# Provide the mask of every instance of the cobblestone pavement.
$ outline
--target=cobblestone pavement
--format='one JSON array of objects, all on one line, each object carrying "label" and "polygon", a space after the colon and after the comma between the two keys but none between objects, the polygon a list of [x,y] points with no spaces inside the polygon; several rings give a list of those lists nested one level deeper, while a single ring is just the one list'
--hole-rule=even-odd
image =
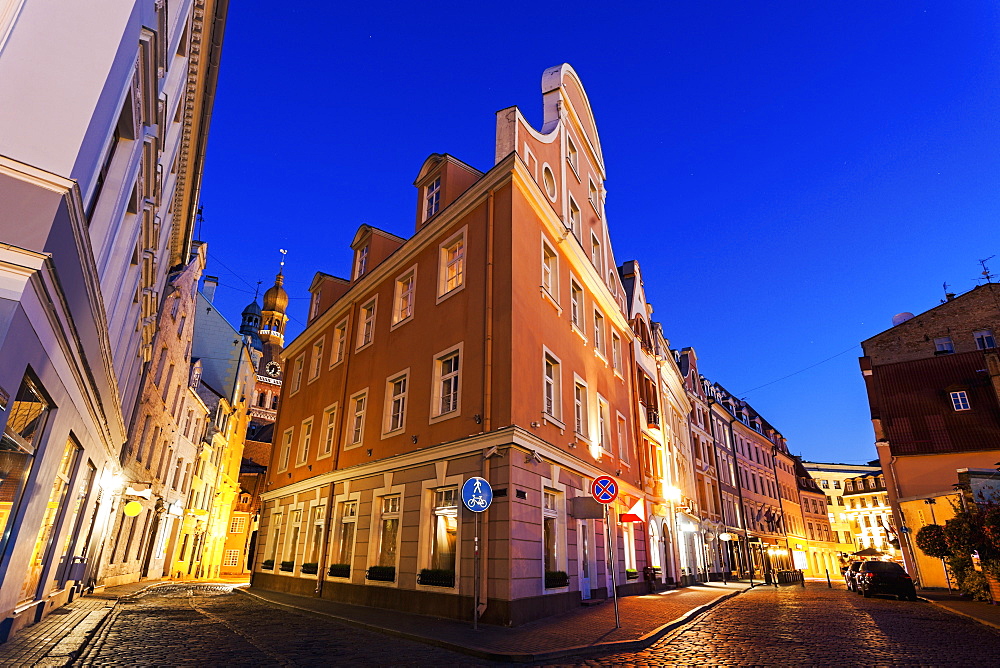
[{"label": "cobblestone pavement", "polygon": [[121,600],[73,665],[78,666],[322,666],[462,666],[485,665],[471,657],[423,644],[366,631],[330,620],[278,610],[248,597],[233,593],[231,586],[214,584],[178,584],[157,587]]},{"label": "cobblestone pavement", "polygon": [[850,666],[977,666],[996,665],[1000,656],[1000,632],[966,618],[955,615],[924,602],[900,601],[886,597],[863,598],[840,587],[829,589],[824,585],[810,584],[806,587],[758,588],[724,602],[695,621],[661,639],[645,651],[560,659],[552,665],[625,666],[715,665]]}]

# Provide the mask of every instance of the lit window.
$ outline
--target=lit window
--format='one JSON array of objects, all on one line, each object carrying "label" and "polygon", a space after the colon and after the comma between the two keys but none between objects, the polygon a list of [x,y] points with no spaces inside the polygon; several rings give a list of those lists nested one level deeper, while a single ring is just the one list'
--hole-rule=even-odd
[{"label": "lit window", "polygon": [[447,571],[455,571],[458,517],[457,488],[451,487],[435,490],[431,521],[431,543],[430,568]]},{"label": "lit window", "polygon": [[457,412],[459,408],[460,364],[460,350],[452,349],[436,357],[435,362],[435,371],[436,379],[435,386],[437,394],[436,399],[434,417],[438,417],[444,415]]},{"label": "lit window", "polygon": [[970,404],[967,393],[966,391],[957,391],[949,393],[953,404],[954,411],[970,410]]},{"label": "lit window", "polygon": [[360,277],[366,272],[369,250],[369,246],[366,245],[357,252],[357,260],[355,277],[356,279]]},{"label": "lit window", "polygon": [[599,311],[595,310],[594,315],[594,346],[595,350],[603,355],[605,351],[604,348],[604,316]]},{"label": "lit window", "polygon": [[324,411],[324,428],[322,445],[318,457],[330,455],[333,451],[336,429],[337,405],[335,404]]},{"label": "lit window", "polygon": [[246,516],[235,516],[231,518],[229,533],[235,533],[240,534],[244,533],[246,525]]},{"label": "lit window", "polygon": [[289,464],[293,437],[293,428],[289,428],[284,433],[283,437],[281,453],[278,466],[278,470],[281,471],[287,469]]},{"label": "lit window", "polygon": [[346,318],[335,327],[333,337],[333,349],[331,359],[331,366],[335,365],[343,361],[346,351],[347,322]]},{"label": "lit window", "polygon": [[300,355],[294,362],[292,381],[291,393],[295,393],[300,389],[303,372],[304,362],[304,355]]},{"label": "lit window", "polygon": [[983,350],[992,349],[996,347],[995,340],[992,331],[988,329],[975,331],[974,336],[978,350]]},{"label": "lit window", "polygon": [[304,465],[308,459],[311,442],[313,420],[310,418],[302,422],[302,429],[300,435],[300,445],[297,460],[297,465]]},{"label": "lit window", "polygon": [[569,199],[569,209],[570,227],[575,237],[579,240],[581,237],[581,223],[582,217],[580,208],[570,194]]},{"label": "lit window", "polygon": [[393,314],[393,324],[397,324],[413,316],[415,284],[415,276],[416,270],[414,268],[396,280],[394,305]]},{"label": "lit window", "polygon": [[360,321],[361,325],[358,334],[358,342],[357,346],[359,349],[371,343],[373,339],[377,300],[375,298],[360,308]]},{"label": "lit window", "polygon": [[313,343],[312,350],[309,379],[312,380],[316,379],[319,375],[321,369],[323,354],[325,339],[322,338]]},{"label": "lit window", "polygon": [[951,337],[940,337],[934,339],[935,349],[935,353],[954,353],[954,346]]},{"label": "lit window", "polygon": [[577,284],[575,280],[571,279],[571,307],[570,312],[572,324],[579,328],[581,327],[581,317],[583,305],[583,291],[579,284]]},{"label": "lit window", "polygon": [[441,245],[440,250],[439,283],[439,296],[443,296],[456,290],[464,285],[465,267],[465,234],[464,230],[455,237]]},{"label": "lit window", "polygon": [[325,506],[314,506],[311,515],[311,528],[310,535],[307,539],[306,552],[303,559],[303,563],[318,563],[322,549],[325,510]]},{"label": "lit window", "polygon": [[440,176],[425,188],[425,220],[436,214],[440,207],[441,181]]},{"label": "lit window", "polygon": [[543,242],[542,247],[541,280],[541,287],[554,298],[557,298],[556,288],[558,279],[558,274],[557,257],[555,253],[547,243]]},{"label": "lit window", "polygon": [[397,541],[400,519],[400,495],[382,497],[380,524],[380,530],[379,549],[377,555],[377,565],[394,567],[396,563]]},{"label": "lit window", "polygon": [[559,531],[559,505],[558,492],[546,490],[543,493],[543,549],[544,571],[551,572],[559,570],[559,555],[558,547],[561,542],[558,535]]},{"label": "lit window", "polygon": [[387,410],[384,428],[385,433],[391,433],[403,429],[405,425],[405,419],[407,388],[407,376],[404,374],[388,381],[387,385],[386,400]]},{"label": "lit window", "polygon": [[544,357],[544,412],[552,417],[559,418],[561,414],[560,405],[560,363],[553,356],[546,354]]},{"label": "lit window", "polygon": [[239,566],[240,556],[240,550],[236,549],[226,549],[222,566],[226,567],[235,567]]},{"label": "lit window", "polygon": [[574,429],[577,434],[585,438],[587,437],[587,387],[581,383],[577,382],[574,387]]},{"label": "lit window", "polygon": [[337,555],[338,564],[342,566],[348,566],[347,573],[345,577],[349,577],[349,567],[352,561],[355,542],[357,517],[357,501],[349,501],[341,504],[341,519]]},{"label": "lit window", "polygon": [[351,419],[348,428],[349,432],[348,440],[352,446],[359,446],[363,441],[363,437],[367,398],[366,392],[361,392],[351,398]]}]

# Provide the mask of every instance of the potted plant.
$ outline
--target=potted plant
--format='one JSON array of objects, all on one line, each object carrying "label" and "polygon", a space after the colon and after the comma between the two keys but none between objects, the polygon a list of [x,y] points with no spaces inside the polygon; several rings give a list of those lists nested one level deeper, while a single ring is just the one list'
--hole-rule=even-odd
[{"label": "potted plant", "polygon": [[294,561],[281,561],[280,564],[279,570],[283,572],[292,572],[294,569]]},{"label": "potted plant", "polygon": [[334,564],[331,564],[328,571],[328,575],[332,577],[350,578],[351,574],[351,568],[350,564],[344,563],[338,563]]},{"label": "potted plant", "polygon": [[544,576],[546,589],[567,587],[569,584],[569,577],[567,573],[563,571],[546,571]]},{"label": "potted plant", "polygon": [[626,580],[638,580],[638,573],[637,569],[626,569],[625,573],[626,575]]},{"label": "potted plant", "polygon": [[301,572],[304,574],[316,574],[318,571],[318,563],[314,562],[310,562],[308,563],[303,563],[300,568]]},{"label": "potted plant", "polygon": [[366,579],[373,581],[394,582],[395,580],[396,570],[394,566],[370,566],[366,572]]},{"label": "potted plant", "polygon": [[261,567],[264,570],[274,570],[274,559],[267,559],[262,562]]},{"label": "potted plant", "polygon": [[454,587],[455,581],[455,571],[446,569],[422,569],[418,576],[418,584],[431,586],[446,587]]}]

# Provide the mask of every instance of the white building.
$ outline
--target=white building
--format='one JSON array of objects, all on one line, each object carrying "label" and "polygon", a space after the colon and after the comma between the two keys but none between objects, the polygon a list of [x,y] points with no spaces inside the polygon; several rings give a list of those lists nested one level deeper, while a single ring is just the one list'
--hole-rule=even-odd
[{"label": "white building", "polygon": [[90,2],[0,0],[0,203],[0,417],[3,434],[0,449],[0,611],[0,640],[37,620],[72,597],[93,576],[103,535],[116,523],[126,483],[119,466],[138,396],[144,367],[148,363],[167,271],[188,261],[227,3],[211,0],[95,0]]}]

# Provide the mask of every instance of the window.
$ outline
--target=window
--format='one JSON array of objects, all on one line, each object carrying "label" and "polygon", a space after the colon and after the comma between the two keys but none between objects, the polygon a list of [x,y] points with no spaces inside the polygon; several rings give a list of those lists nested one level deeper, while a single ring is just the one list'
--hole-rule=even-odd
[{"label": "window", "polygon": [[577,382],[574,387],[574,430],[577,435],[587,438],[587,389],[584,384]]},{"label": "window", "polygon": [[343,361],[346,351],[347,320],[346,318],[335,326],[333,336],[333,348],[331,358],[331,366],[335,365]]},{"label": "window", "polygon": [[567,136],[567,160],[575,173],[578,173],[578,151],[573,141]]},{"label": "window", "polygon": [[383,429],[386,434],[402,430],[405,426],[405,420],[407,389],[407,373],[398,376],[387,381],[386,400],[387,409]]},{"label": "window", "polygon": [[312,344],[312,348],[309,378],[310,381],[315,380],[319,375],[322,363],[325,338],[321,338]]},{"label": "window", "polygon": [[325,511],[325,506],[320,505],[312,507],[311,518],[310,534],[307,539],[306,552],[303,559],[303,563],[315,563],[319,561],[320,556],[322,549],[322,545]]},{"label": "window", "polygon": [[600,271],[602,268],[601,244],[596,236],[592,234],[591,243],[591,255],[592,265]]},{"label": "window", "polygon": [[222,566],[226,567],[238,567],[239,565],[240,550],[236,549],[226,549]]},{"label": "window", "polygon": [[569,199],[569,213],[570,227],[575,237],[579,240],[581,239],[581,223],[582,217],[580,208],[570,194]]},{"label": "window", "polygon": [[455,570],[456,558],[458,505],[457,504],[457,487],[434,490],[434,506],[432,510],[431,525],[431,541],[430,568],[451,571]]},{"label": "window", "polygon": [[543,556],[544,570],[548,572],[559,570],[559,553],[558,526],[559,522],[558,493],[551,490],[544,490],[543,495]]},{"label": "window", "polygon": [[441,181],[439,176],[425,188],[425,207],[424,216],[425,220],[431,217],[437,213],[440,207]]},{"label": "window", "polygon": [[558,266],[556,253],[547,243],[543,241],[542,246],[541,281],[541,287],[551,296],[557,300],[558,270]]},{"label": "window", "polygon": [[464,286],[465,266],[465,229],[464,229],[440,246],[439,275],[439,297],[442,297]]},{"label": "window", "polygon": [[833,480],[833,488],[836,489],[840,489],[841,487],[841,481],[837,480]]},{"label": "window", "polygon": [[935,354],[954,353],[954,348],[952,340],[950,337],[940,337],[934,339],[935,349]]},{"label": "window", "polygon": [[617,438],[618,442],[619,458],[622,462],[627,463],[629,462],[629,457],[627,433],[627,428],[625,418],[619,413],[617,416]]},{"label": "window", "polygon": [[367,394],[365,390],[351,397],[350,403],[351,411],[351,416],[348,428],[348,441],[351,447],[359,446],[363,441],[363,437],[367,398]]},{"label": "window", "polygon": [[583,291],[581,287],[572,277],[570,282],[571,292],[571,307],[570,311],[571,319],[571,323],[579,329],[582,329],[581,322],[583,303]]},{"label": "window", "polygon": [[293,438],[293,428],[289,428],[284,432],[281,451],[278,464],[278,471],[282,471],[288,468]]},{"label": "window", "polygon": [[825,479],[821,479],[820,482],[819,480],[821,488],[826,489],[830,488],[829,487],[829,481]]},{"label": "window", "polygon": [[324,429],[322,445],[318,454],[318,458],[330,455],[332,453],[335,439],[336,429],[337,405],[335,404],[324,410]]},{"label": "window", "polygon": [[598,215],[600,215],[600,206],[598,189],[592,179],[588,179],[588,198]]},{"label": "window", "polygon": [[301,355],[295,359],[293,369],[291,393],[294,393],[300,390],[304,364],[304,355]]},{"label": "window", "polygon": [[610,430],[609,405],[607,401],[600,397],[598,399],[598,432],[599,444],[602,450],[610,454],[612,452]]},{"label": "window", "polygon": [[241,534],[245,532],[246,526],[246,516],[233,516],[230,522],[229,533]]},{"label": "window", "polygon": [[620,337],[614,332],[612,332],[612,361],[614,372],[621,374],[622,370],[622,346]]},{"label": "window", "polygon": [[432,417],[438,417],[453,414],[457,414],[460,408],[460,382],[461,348],[457,347],[439,354],[435,357],[434,370],[435,375],[433,404],[432,405]]},{"label": "window", "polygon": [[955,391],[950,393],[950,397],[955,411],[970,410],[970,405],[967,393],[966,391]]},{"label": "window", "polygon": [[551,201],[555,202],[557,198],[557,188],[554,173],[548,164],[543,164],[542,172],[543,180],[543,186],[546,193]]},{"label": "window", "polygon": [[310,418],[303,421],[300,436],[300,445],[296,462],[297,467],[304,464],[308,461],[312,433],[313,419]]},{"label": "window", "polygon": [[415,280],[416,268],[413,268],[400,277],[396,279],[394,304],[392,321],[394,325],[402,322],[412,317],[414,305]]},{"label": "window", "polygon": [[369,345],[373,339],[377,301],[376,297],[361,307],[360,316],[360,326],[358,334],[357,350]]},{"label": "window", "polygon": [[604,317],[602,313],[595,309],[594,314],[594,350],[604,355],[605,351],[604,334]]},{"label": "window", "polygon": [[992,331],[988,329],[976,331],[973,333],[977,345],[977,349],[981,350],[992,349],[996,347],[994,337]]},{"label": "window", "polygon": [[558,360],[549,354],[544,354],[544,367],[543,376],[544,388],[543,393],[544,413],[557,419],[561,418],[560,392],[561,379],[560,364]]},{"label": "window", "polygon": [[367,244],[357,252],[357,260],[355,278],[356,279],[360,277],[366,272],[369,251],[369,247]]},{"label": "window", "polygon": [[400,495],[384,496],[381,504],[379,546],[377,556],[377,566],[396,566],[397,541],[400,519]]},{"label": "window", "polygon": [[355,543],[357,515],[357,501],[346,501],[341,504],[341,513],[340,532],[336,555],[337,563],[349,565],[352,563],[353,551]]}]

